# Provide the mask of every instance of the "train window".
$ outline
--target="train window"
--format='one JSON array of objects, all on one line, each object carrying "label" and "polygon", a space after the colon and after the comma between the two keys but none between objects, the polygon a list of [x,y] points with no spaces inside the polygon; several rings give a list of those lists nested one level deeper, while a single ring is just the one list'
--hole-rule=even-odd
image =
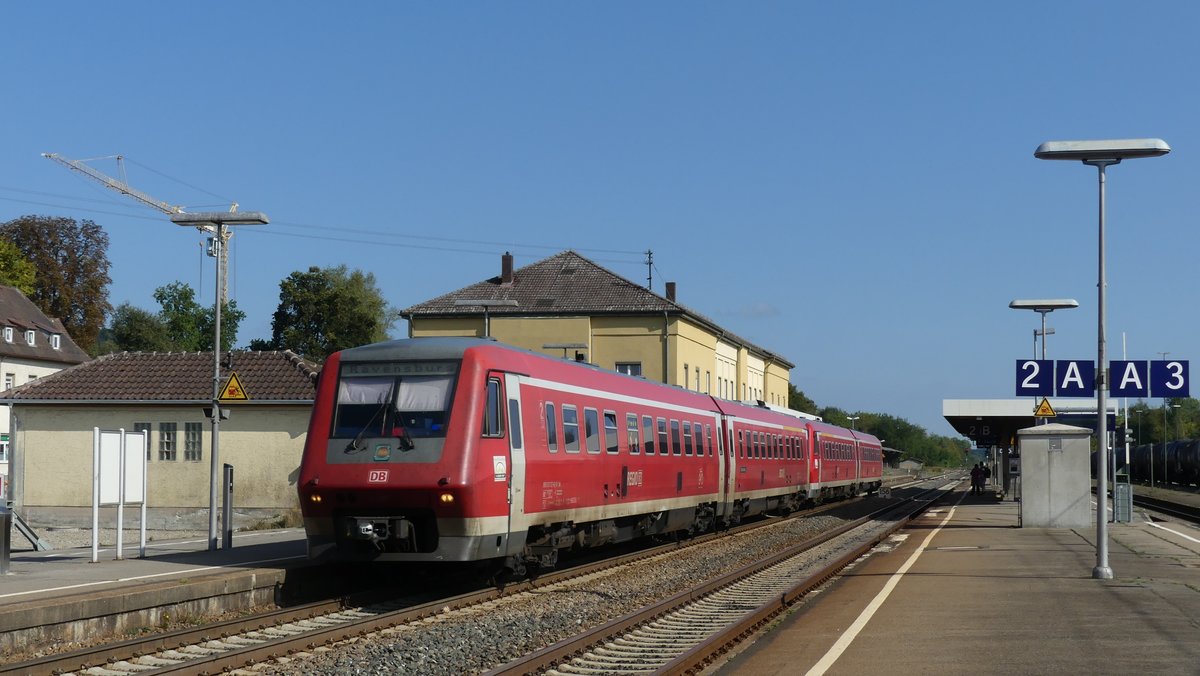
[{"label": "train window", "polygon": [[508,403],[510,438],[510,444],[512,449],[523,449],[523,444],[520,420],[520,408],[518,400],[509,398]]},{"label": "train window", "polygon": [[490,378],[487,383],[486,406],[482,432],[485,437],[498,437],[503,436],[503,416],[502,411],[500,381],[495,378]]},{"label": "train window", "polygon": [[617,416],[615,412],[611,411],[604,411],[604,418],[606,451],[611,454],[615,454],[619,452],[619,447],[617,421]]},{"label": "train window", "polygon": [[692,434],[692,424],[688,421],[682,422],[684,454],[688,456],[693,455]]},{"label": "train window", "polygon": [[744,435],[742,430],[738,430],[737,435],[737,453],[739,458],[745,458],[745,444]]},{"label": "train window", "polygon": [[563,441],[565,450],[570,453],[576,453],[580,452],[578,413],[575,406],[563,405],[562,409],[563,427]]},{"label": "train window", "polygon": [[558,443],[557,420],[555,404],[548,402],[545,405],[545,415],[547,435],[547,443],[549,452],[554,453],[558,452]]},{"label": "train window", "polygon": [[679,420],[671,419],[671,454],[677,456],[681,455],[680,425]]},{"label": "train window", "polygon": [[[421,363],[420,375],[410,375],[414,365],[405,363],[388,364],[344,365],[338,384],[337,409],[335,413],[332,437],[357,438],[368,436],[444,437],[457,368],[456,362],[441,363]],[[497,399],[497,408],[503,404]]]},{"label": "train window", "polygon": [[659,453],[666,456],[669,452],[667,429],[667,424],[665,419],[660,417],[661,418],[657,418],[658,438],[658,443]]},{"label": "train window", "polygon": [[627,440],[630,454],[640,454],[640,445],[638,419],[637,415],[629,412],[626,417],[627,427]]},{"label": "train window", "polygon": [[655,436],[653,419],[649,416],[642,416],[642,426],[645,444],[645,451],[647,455],[653,455],[655,452]]},{"label": "train window", "polygon": [[704,455],[704,442],[702,432],[702,424],[698,422],[694,424],[695,436],[695,445],[696,455],[700,456]]},{"label": "train window", "polygon": [[596,454],[600,452],[600,434],[598,413],[596,409],[588,408],[584,408],[585,437],[588,453]]},{"label": "train window", "polygon": [[[713,445],[713,433],[711,424],[705,424],[705,428],[708,454],[711,458],[714,452]],[[718,426],[718,441],[720,438],[720,430]]]}]

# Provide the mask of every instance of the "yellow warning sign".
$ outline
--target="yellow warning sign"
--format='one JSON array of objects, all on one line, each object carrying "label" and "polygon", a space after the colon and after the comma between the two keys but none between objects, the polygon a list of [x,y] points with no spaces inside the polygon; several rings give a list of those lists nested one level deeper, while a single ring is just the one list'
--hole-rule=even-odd
[{"label": "yellow warning sign", "polygon": [[1042,401],[1038,406],[1034,413],[1035,417],[1047,418],[1050,417],[1056,417],[1056,413],[1050,404],[1047,398],[1043,397]]},{"label": "yellow warning sign", "polygon": [[236,372],[231,372],[229,377],[221,390],[219,397],[219,401],[247,401],[250,399],[246,392],[242,386]]}]

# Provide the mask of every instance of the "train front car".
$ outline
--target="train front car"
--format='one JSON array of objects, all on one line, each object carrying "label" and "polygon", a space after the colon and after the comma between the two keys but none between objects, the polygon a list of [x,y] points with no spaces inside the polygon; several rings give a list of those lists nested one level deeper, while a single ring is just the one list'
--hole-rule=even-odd
[{"label": "train front car", "polygon": [[325,363],[319,383],[298,480],[298,492],[306,530],[310,558],[325,560],[359,560],[433,562],[472,561],[502,557],[507,533],[507,468],[493,465],[492,457],[507,458],[507,440],[478,434],[487,425],[485,408],[496,412],[499,400],[483,401],[499,391],[485,384],[487,368],[472,358],[472,348],[486,341],[451,338],[389,341],[334,353]]}]

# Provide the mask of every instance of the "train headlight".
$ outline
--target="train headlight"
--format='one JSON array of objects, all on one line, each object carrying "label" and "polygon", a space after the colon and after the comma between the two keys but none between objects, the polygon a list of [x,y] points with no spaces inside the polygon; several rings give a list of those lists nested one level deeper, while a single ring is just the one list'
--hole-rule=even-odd
[{"label": "train headlight", "polygon": [[316,493],[311,493],[309,496],[309,501],[313,504],[319,504],[322,502],[322,498],[320,494]]},{"label": "train headlight", "polygon": [[441,503],[446,505],[453,504],[455,500],[453,493],[443,493],[439,495]]}]

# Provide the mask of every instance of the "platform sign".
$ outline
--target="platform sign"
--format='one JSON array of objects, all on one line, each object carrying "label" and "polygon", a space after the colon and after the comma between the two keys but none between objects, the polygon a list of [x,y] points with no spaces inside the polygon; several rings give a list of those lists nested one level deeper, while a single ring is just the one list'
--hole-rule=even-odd
[{"label": "platform sign", "polygon": [[1110,361],[1111,395],[1115,397],[1136,397],[1143,398],[1149,396],[1149,361],[1138,361],[1114,360]]},{"label": "platform sign", "polygon": [[1056,364],[1056,379],[1057,397],[1090,397],[1095,396],[1095,366],[1092,361],[1076,360],[1059,360]]},{"label": "platform sign", "polygon": [[1053,396],[1055,382],[1053,368],[1054,364],[1053,360],[1016,360],[1016,396],[1021,397],[1025,396],[1040,397]]},{"label": "platform sign", "polygon": [[1165,361],[1156,360],[1150,362],[1150,378],[1151,392],[1150,396],[1166,398],[1184,398],[1189,397],[1188,372],[1189,361],[1183,360]]}]

